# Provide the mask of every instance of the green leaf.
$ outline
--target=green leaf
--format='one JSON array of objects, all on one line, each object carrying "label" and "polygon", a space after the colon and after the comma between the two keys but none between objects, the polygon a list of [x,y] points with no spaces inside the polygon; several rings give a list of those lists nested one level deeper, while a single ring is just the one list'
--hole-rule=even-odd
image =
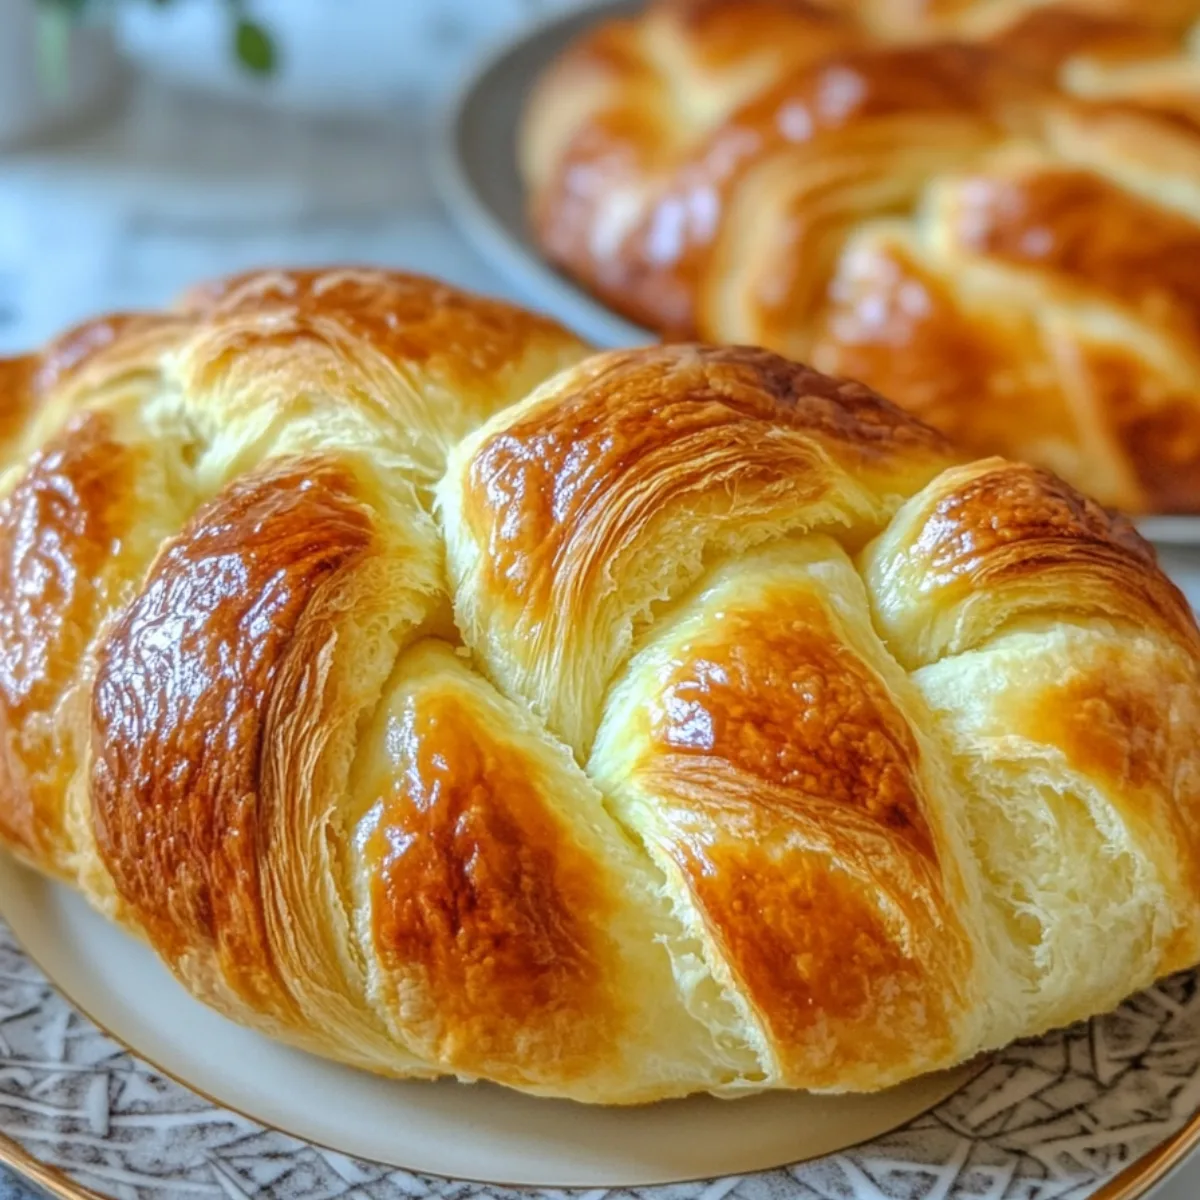
[{"label": "green leaf", "polygon": [[273,72],[276,65],[276,52],[274,43],[270,35],[264,27],[250,18],[239,17],[235,25],[235,50],[237,57],[245,68],[257,74],[265,75]]},{"label": "green leaf", "polygon": [[65,5],[46,5],[39,9],[36,30],[37,69],[41,84],[47,94],[52,100],[60,102],[69,95],[69,45],[72,16],[70,11]]}]

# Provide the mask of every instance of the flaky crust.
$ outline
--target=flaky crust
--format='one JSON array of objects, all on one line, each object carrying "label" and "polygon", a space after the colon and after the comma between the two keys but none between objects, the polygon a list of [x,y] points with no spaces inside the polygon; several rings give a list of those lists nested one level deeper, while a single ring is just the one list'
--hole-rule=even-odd
[{"label": "flaky crust", "polygon": [[1200,632],[1134,529],[1044,471],[993,459],[961,466],[944,438],[868,390],[757,349],[684,345],[595,355],[552,322],[423,279],[377,271],[263,272],[194,290],[170,313],[96,320],[30,357],[0,362],[5,470],[0,483],[0,841],[146,940],[192,993],[239,1021],[322,1055],[394,1076],[481,1078],[536,1094],[607,1104],[774,1088],[873,1090],[1109,1007],[1129,992],[1200,957]]},{"label": "flaky crust", "polygon": [[947,433],[968,454],[1000,453],[1045,465],[1109,504],[1140,512],[1200,512],[1200,4],[1193,0],[959,0],[653,0],[641,17],[609,21],[583,37],[539,82],[526,112],[520,147],[533,230],[546,254],[616,308],[669,337],[756,343],[868,383]]}]

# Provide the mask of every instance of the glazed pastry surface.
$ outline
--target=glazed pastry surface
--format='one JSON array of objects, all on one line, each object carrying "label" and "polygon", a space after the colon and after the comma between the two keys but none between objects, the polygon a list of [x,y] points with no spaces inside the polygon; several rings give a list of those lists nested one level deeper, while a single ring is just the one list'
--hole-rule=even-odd
[{"label": "glazed pastry surface", "polygon": [[993,459],[962,465],[941,436],[870,391],[757,349],[687,345],[595,354],[551,321],[414,276],[348,269],[252,274],[194,290],[171,312],[95,320],[27,358],[0,361],[0,842],[148,942],[193,994],[240,1022],[319,1054],[392,1076],[481,1078],[539,1095],[618,1105],[706,1091],[734,1095],[766,1088],[874,1090],[1105,1009],[1158,977],[1200,961],[1200,632],[1133,528],[1042,470]]}]

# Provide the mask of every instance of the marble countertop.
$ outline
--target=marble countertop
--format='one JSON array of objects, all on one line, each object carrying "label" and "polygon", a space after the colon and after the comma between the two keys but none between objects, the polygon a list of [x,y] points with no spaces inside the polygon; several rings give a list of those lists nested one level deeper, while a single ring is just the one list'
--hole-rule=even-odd
[{"label": "marble countertop", "polygon": [[[39,342],[68,323],[103,310],[159,306],[196,279],[259,265],[361,261],[432,273],[469,287],[524,300],[475,256],[441,211],[430,182],[427,138],[445,87],[431,87],[391,120],[302,122],[266,111],[188,97],[141,82],[132,86],[117,117],[54,143],[0,155],[0,353],[14,352]],[[1165,554],[1165,563],[1200,605],[1200,555]],[[1189,1166],[1159,1193],[1161,1200],[1193,1200],[1200,1192],[1199,1160]],[[12,1177],[0,1174],[0,1198],[33,1195]]]},{"label": "marble countertop", "polygon": [[391,264],[438,274],[465,285],[493,291],[505,288],[455,234],[434,197],[427,164],[428,114],[418,110],[395,120],[298,122],[268,111],[184,96],[143,84],[134,86],[121,119],[52,145],[0,155],[0,353],[34,345],[67,323],[104,309],[159,306],[194,279],[265,263],[313,264],[353,260]]}]

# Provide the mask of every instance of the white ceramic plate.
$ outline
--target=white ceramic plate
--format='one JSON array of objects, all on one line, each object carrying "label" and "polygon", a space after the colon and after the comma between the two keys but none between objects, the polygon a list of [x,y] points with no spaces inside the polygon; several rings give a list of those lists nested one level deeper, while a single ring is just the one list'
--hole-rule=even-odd
[{"label": "white ceramic plate", "polygon": [[[79,897],[0,856],[0,910],[29,956],[0,924],[0,1156],[64,1196],[80,1199],[84,1186],[123,1200],[151,1200],[179,1193],[286,1200],[313,1196],[494,1198],[518,1193],[431,1178],[432,1173],[513,1183],[615,1186],[707,1175],[705,1181],[638,1192],[646,1200],[775,1200],[795,1196],[826,1200],[1129,1200],[1166,1172],[1200,1135],[1200,978],[1190,973],[1163,983],[1099,1022],[1004,1051],[987,1064],[871,1098],[768,1097],[732,1102],[698,1099],[635,1110],[607,1111],[525,1098],[487,1087],[384,1081],[289,1050],[222,1020],[185,995],[151,953],[89,910]],[[125,1051],[48,987],[32,960],[81,1008],[138,1054],[197,1090],[189,1091]],[[748,1170],[849,1144],[862,1144],[799,1165],[742,1176]],[[919,1112],[923,1114],[892,1134],[876,1135]]]},{"label": "white ceramic plate", "polygon": [[[641,0],[608,0],[585,10],[556,15],[485,58],[462,88],[449,111],[436,146],[436,175],[443,200],[466,236],[487,261],[525,294],[530,301],[574,328],[584,338],[600,346],[632,346],[654,341],[656,335],[616,314],[555,269],[541,255],[530,234],[525,217],[525,195],[517,167],[516,146],[520,116],[532,81],[585,29],[599,21],[642,8]],[[1146,538],[1163,545],[1200,546],[1200,516],[1153,516],[1138,522]]]},{"label": "white ceramic plate", "polygon": [[878,1096],[828,1097],[779,1093],[730,1102],[701,1097],[635,1109],[604,1109],[522,1096],[494,1086],[392,1081],[290,1049],[232,1023],[198,1003],[181,988],[152,951],[91,910],[81,897],[4,857],[0,861],[0,909],[18,939],[56,985],[99,1025],[164,1071],[214,1099],[263,1123],[346,1154],[408,1169],[467,1179],[530,1185],[614,1186],[736,1174],[825,1155],[891,1130],[935,1106],[980,1072],[980,1064],[923,1079]]}]

